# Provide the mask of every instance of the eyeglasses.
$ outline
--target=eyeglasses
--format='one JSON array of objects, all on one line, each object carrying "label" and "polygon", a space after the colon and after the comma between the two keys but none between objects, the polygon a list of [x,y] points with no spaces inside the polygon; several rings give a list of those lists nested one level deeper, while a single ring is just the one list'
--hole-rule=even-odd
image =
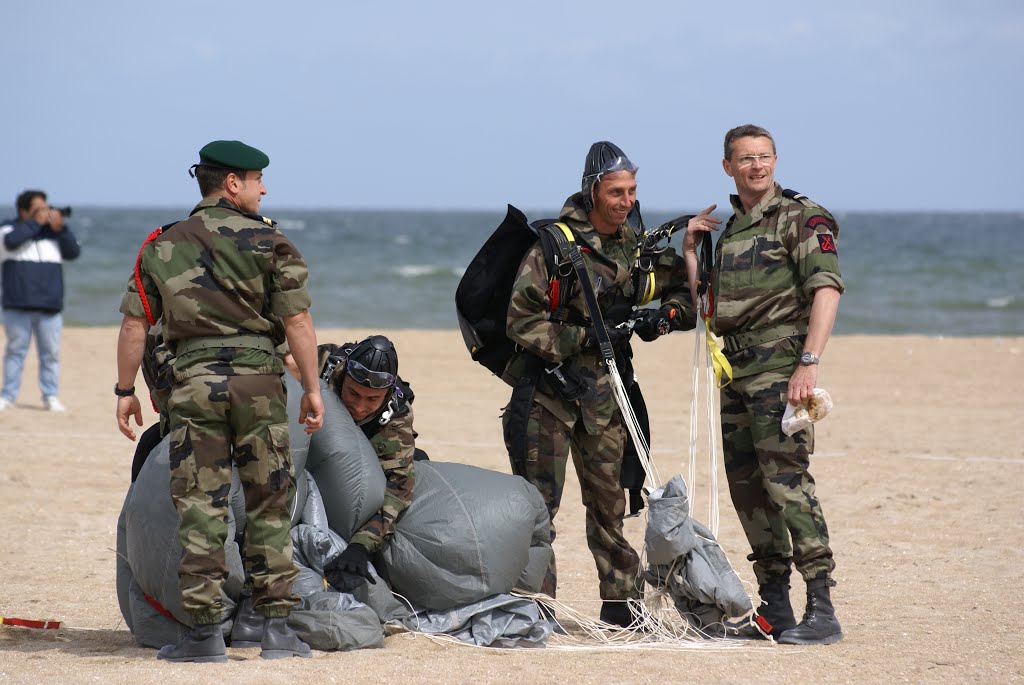
[{"label": "eyeglasses", "polygon": [[381,371],[372,371],[360,363],[351,359],[347,361],[346,368],[348,374],[353,380],[362,385],[375,389],[386,389],[393,386],[396,379],[394,375],[390,373]]},{"label": "eyeglasses", "polygon": [[762,165],[769,166],[774,163],[777,154],[773,154],[747,155],[741,156],[737,158],[737,164],[741,167],[745,167],[753,165],[756,161],[760,161]]}]

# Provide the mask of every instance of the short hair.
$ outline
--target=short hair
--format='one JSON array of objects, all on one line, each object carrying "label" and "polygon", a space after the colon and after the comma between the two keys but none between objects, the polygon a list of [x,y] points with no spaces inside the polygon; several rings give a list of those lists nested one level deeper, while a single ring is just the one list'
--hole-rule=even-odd
[{"label": "short hair", "polygon": [[206,197],[215,192],[223,189],[226,178],[229,174],[233,173],[241,179],[245,179],[245,171],[238,169],[213,166],[202,164],[196,167],[195,173],[201,195]]},{"label": "short hair", "polygon": [[726,133],[724,141],[724,159],[729,160],[731,156],[733,143],[736,139],[744,137],[766,137],[771,141],[773,149],[773,153],[776,153],[775,141],[767,129],[753,124],[746,124],[731,129]]},{"label": "short hair", "polygon": [[45,192],[38,190],[25,190],[16,198],[16,207],[19,212],[27,212],[30,208],[32,203],[35,198],[40,197],[45,201],[48,198]]}]

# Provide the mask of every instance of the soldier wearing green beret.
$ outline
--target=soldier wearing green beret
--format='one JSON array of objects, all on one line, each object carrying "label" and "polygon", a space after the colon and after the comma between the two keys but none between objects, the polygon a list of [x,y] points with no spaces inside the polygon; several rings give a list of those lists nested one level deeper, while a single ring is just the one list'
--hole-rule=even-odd
[{"label": "soldier wearing green beret", "polygon": [[[734,180],[737,194],[730,197],[734,212],[718,242],[710,272],[710,312],[706,312],[709,329],[723,338],[724,352],[732,367],[732,381],[721,390],[721,418],[725,467],[733,501],[749,543],[761,600],[756,619],[762,630],[787,644],[829,644],[843,637],[831,600],[833,559],[828,530],[808,467],[814,444],[813,425],[790,436],[782,431],[781,422],[787,403],[797,405],[812,397],[817,382],[818,364],[832,329],[844,284],[840,276],[837,249],[839,226],[829,211],[795,191],[785,190],[773,180],[777,157],[774,140],[766,129],[747,124],[730,130],[725,136],[723,169]],[[694,299],[699,270],[697,248],[720,221],[710,215],[714,205],[688,223],[683,250]],[[807,585],[807,606],[802,622],[797,625],[789,597],[791,567],[795,566]]]},{"label": "soldier wearing green beret", "polygon": [[287,624],[287,616],[298,599],[291,588],[298,571],[292,559],[289,518],[295,478],[290,451],[282,364],[274,348],[287,340],[303,383],[299,420],[310,433],[320,428],[324,411],[318,382],[316,342],[307,287],[307,267],[296,247],[270,221],[256,214],[266,189],[261,176],[270,159],[263,152],[238,141],[215,141],[201,148],[199,163],[191,167],[203,198],[186,219],[153,232],[142,248],[119,310],[124,314],[118,341],[117,420],[120,431],[134,441],[131,417],[141,426],[142,414],[133,386],[146,346],[147,329],[159,322],[171,362],[172,379],[166,405],[170,435],[171,495],[180,516],[179,539],[184,549],[178,574],[183,606],[190,614],[194,628],[177,644],[163,647],[157,657],[174,661],[226,661],[222,624],[228,617],[222,588],[228,573],[224,551],[232,466],[236,467],[245,492],[247,528],[242,553],[247,577],[251,579],[254,609],[263,616],[262,657],[310,656],[309,649]]}]

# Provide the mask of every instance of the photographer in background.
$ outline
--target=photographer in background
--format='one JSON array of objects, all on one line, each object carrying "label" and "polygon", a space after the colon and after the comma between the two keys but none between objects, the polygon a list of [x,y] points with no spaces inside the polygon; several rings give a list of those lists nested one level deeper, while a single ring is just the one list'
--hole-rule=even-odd
[{"label": "photographer in background", "polygon": [[80,246],[64,219],[72,213],[69,207],[60,210],[49,207],[45,192],[27,189],[16,198],[17,220],[0,224],[0,261],[2,265],[2,303],[6,342],[3,369],[3,384],[0,393],[0,412],[12,406],[19,392],[24,362],[32,335],[35,335],[39,361],[39,385],[44,406],[48,411],[63,412],[64,408],[58,397],[59,379],[59,359],[64,293],[62,261],[76,259],[80,253]]}]

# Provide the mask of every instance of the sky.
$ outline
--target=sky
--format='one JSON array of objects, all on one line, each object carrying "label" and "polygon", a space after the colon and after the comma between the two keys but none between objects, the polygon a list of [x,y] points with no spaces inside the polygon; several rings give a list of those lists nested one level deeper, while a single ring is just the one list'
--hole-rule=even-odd
[{"label": "sky", "polygon": [[187,173],[205,142],[238,138],[269,154],[263,213],[279,208],[503,209],[506,202],[528,209],[557,209],[579,186],[586,151],[595,140],[613,140],[639,166],[638,195],[645,209],[686,210],[727,203],[733,184],[721,169],[723,133],[737,124],[756,123],[772,131],[778,147],[777,180],[834,210],[1024,211],[1024,165],[1016,156],[1024,102],[1024,3],[1017,0],[860,0],[855,2],[635,0],[628,2],[559,0],[330,2],[87,2],[4,3],[0,74],[6,96],[0,119],[0,205],[26,188],[43,188],[56,205],[191,207],[199,193]]}]

